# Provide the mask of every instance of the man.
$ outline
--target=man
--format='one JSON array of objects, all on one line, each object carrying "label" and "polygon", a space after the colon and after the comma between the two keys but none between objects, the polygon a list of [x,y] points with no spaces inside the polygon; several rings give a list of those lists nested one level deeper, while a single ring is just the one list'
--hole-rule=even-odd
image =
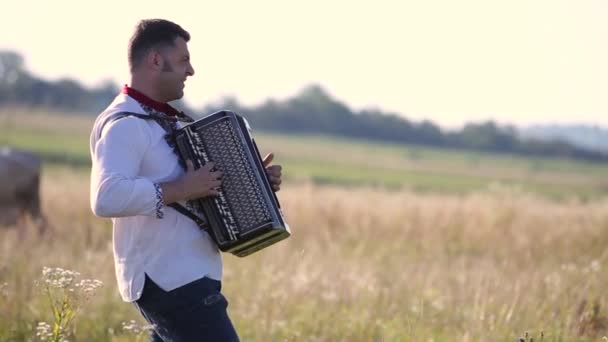
[{"label": "man", "polygon": [[[238,337],[227,313],[227,301],[221,292],[222,262],[220,252],[210,236],[199,228],[195,222],[167,205],[216,194],[221,182],[221,171],[213,171],[213,162],[195,171],[190,161],[185,171],[181,166],[175,150],[166,139],[167,132],[177,128],[175,121],[192,120],[166,103],[182,98],[186,79],[194,74],[187,45],[190,38],[189,33],[173,22],[155,19],[139,21],[129,45],[130,83],[97,119],[91,133],[90,150],[92,161],[91,184],[91,207],[96,216],[112,218],[115,268],[119,290],[124,301],[133,302],[154,329],[152,341],[238,341]],[[281,181],[281,166],[269,166],[272,159],[271,153],[264,161],[273,189],[278,192]],[[139,115],[123,115],[124,111]]]}]

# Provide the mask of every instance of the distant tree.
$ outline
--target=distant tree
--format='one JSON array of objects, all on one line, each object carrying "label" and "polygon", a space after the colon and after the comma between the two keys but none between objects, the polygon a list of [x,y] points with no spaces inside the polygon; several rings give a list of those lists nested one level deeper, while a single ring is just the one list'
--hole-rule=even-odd
[{"label": "distant tree", "polygon": [[22,56],[16,52],[4,50],[0,50],[0,85],[5,85],[7,86],[14,85],[19,79],[21,77],[27,73],[24,67],[24,60]]},{"label": "distant tree", "polygon": [[19,54],[15,52],[3,50],[0,50],[0,103],[4,103],[11,102],[11,103],[18,102],[17,96],[20,85],[28,75],[26,70],[25,70],[23,57]]},{"label": "distant tree", "polygon": [[457,144],[463,147],[471,148],[481,150],[489,150],[507,152],[511,152],[516,145],[516,131],[511,127],[499,127],[493,120],[480,123],[472,123],[466,124],[456,139]]}]

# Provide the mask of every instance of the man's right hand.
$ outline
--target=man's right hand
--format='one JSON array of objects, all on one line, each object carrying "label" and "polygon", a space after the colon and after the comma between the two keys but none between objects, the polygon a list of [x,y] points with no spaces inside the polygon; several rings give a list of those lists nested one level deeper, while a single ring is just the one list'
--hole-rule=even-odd
[{"label": "man's right hand", "polygon": [[186,162],[187,168],[186,173],[181,177],[174,181],[161,184],[165,204],[169,204],[175,202],[183,200],[187,200],[217,195],[219,187],[221,186],[221,181],[222,171],[211,171],[215,164],[213,162],[209,162],[197,170],[195,170],[192,161],[188,160]]},{"label": "man's right hand", "polygon": [[187,200],[216,195],[221,184],[221,179],[222,173],[219,171],[211,171],[215,164],[214,162],[209,162],[199,169],[195,171],[192,161],[186,160],[187,170],[182,179],[183,185],[186,191],[186,200]]}]

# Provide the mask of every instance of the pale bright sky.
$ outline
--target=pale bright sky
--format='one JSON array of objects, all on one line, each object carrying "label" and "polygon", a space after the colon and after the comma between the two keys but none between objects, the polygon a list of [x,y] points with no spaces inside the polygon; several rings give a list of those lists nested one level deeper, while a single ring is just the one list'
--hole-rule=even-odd
[{"label": "pale bright sky", "polygon": [[413,120],[429,119],[445,127],[457,127],[465,122],[492,119],[502,123],[567,123],[578,122],[608,126],[608,0],[513,0],[311,1],[116,1],[22,0],[3,3],[0,25],[0,49],[12,49],[22,53],[30,70],[44,78],[72,77],[92,86],[109,77],[119,84],[128,83],[127,42],[137,20],[144,18],[163,18],[175,21],[191,33],[190,50],[196,75],[187,82],[185,100],[197,109],[226,95],[236,96],[243,104],[258,104],[267,98],[284,99],[311,83],[319,83],[333,96],[355,110],[371,107],[400,113]]}]

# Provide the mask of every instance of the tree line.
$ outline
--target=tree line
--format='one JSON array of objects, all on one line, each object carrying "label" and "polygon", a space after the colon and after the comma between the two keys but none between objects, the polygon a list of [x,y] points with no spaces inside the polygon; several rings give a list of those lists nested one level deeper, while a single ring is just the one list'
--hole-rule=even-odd
[{"label": "tree line", "polygon": [[547,141],[520,137],[516,128],[509,125],[500,125],[492,121],[465,124],[462,129],[449,131],[443,130],[436,124],[428,120],[414,122],[398,114],[369,109],[354,112],[344,104],[334,99],[319,85],[310,85],[292,98],[280,101],[270,99],[257,106],[243,106],[234,98],[228,98],[218,105],[209,106],[202,112],[209,113],[223,109],[231,109],[244,115],[256,129],[289,133],[316,133],[397,143],[413,144],[443,148],[453,148],[495,153],[507,153],[537,157],[558,157],[603,162],[608,160],[608,155],[599,151],[583,148],[562,140]]},{"label": "tree line", "polygon": [[[384,112],[378,109],[369,109],[354,111],[344,104],[331,97],[321,86],[312,84],[294,96],[282,101],[270,99],[257,106],[244,106],[234,98],[226,98],[218,104],[210,105],[198,110],[190,107],[182,100],[176,104],[181,109],[198,117],[223,109],[233,110],[247,118],[255,129],[288,133],[307,133],[324,134],[396,143],[413,144],[445,148],[456,148],[497,153],[509,153],[539,157],[560,157],[593,161],[608,161],[608,155],[603,152],[585,149],[564,141],[545,141],[521,138],[514,127],[489,121],[466,124],[462,129],[449,131],[443,130],[436,124],[428,120],[414,122],[396,113]],[[47,108],[68,112],[98,114],[111,102],[119,90],[119,86],[112,81],[108,81],[95,88],[86,88],[77,81],[68,78],[55,81],[44,80],[28,71],[20,54],[12,51],[0,51],[0,106],[16,105]]]}]

